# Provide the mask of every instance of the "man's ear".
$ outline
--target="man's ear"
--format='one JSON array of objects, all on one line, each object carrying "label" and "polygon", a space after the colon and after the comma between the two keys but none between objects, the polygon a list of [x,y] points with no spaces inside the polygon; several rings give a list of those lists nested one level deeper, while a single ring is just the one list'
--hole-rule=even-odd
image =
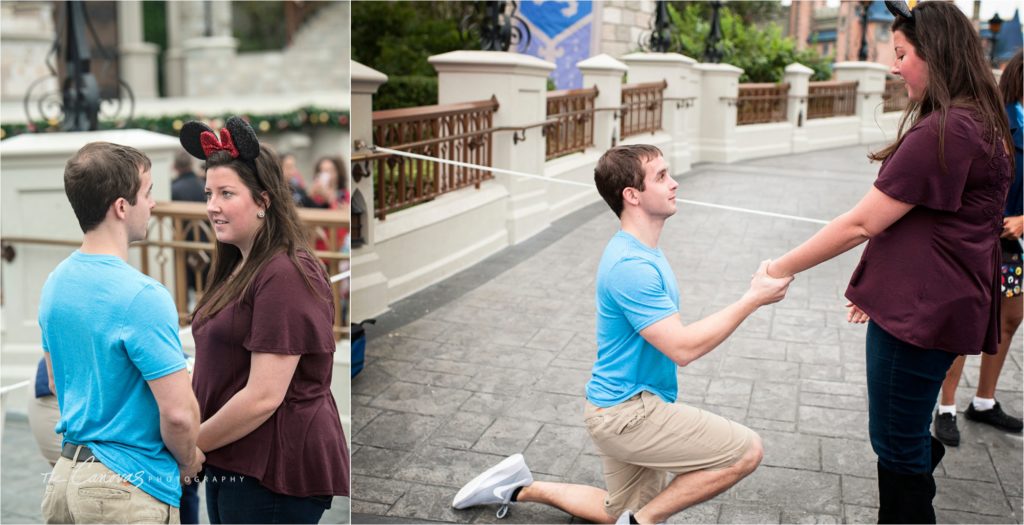
[{"label": "man's ear", "polygon": [[111,204],[111,208],[116,218],[120,220],[124,220],[127,215],[127,211],[129,204],[127,200],[123,197],[119,197]]},{"label": "man's ear", "polygon": [[637,205],[639,201],[639,191],[635,188],[631,187],[627,187],[622,190],[623,202],[628,203],[633,205]]}]

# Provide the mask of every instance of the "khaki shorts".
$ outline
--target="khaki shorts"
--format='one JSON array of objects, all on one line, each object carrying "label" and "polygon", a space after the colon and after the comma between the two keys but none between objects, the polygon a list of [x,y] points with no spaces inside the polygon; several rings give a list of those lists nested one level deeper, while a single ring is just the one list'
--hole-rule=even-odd
[{"label": "khaki shorts", "polygon": [[176,524],[180,523],[179,509],[158,500],[122,478],[105,466],[95,460],[75,463],[62,456],[57,462],[47,482],[41,509],[44,523],[147,523]]},{"label": "khaki shorts", "polygon": [[30,428],[42,454],[51,465],[55,465],[60,456],[62,441],[62,435],[55,432],[55,428],[60,418],[59,406],[55,396],[51,395],[38,398],[32,396],[28,403],[28,416]]},{"label": "khaki shorts", "polygon": [[587,401],[584,413],[585,424],[602,458],[608,494],[604,507],[609,516],[618,516],[625,510],[638,511],[666,487],[668,473],[679,474],[700,470],[715,470],[731,466],[745,454],[756,434],[748,428],[717,415],[690,406],[666,403],[655,394],[645,391],[619,404],[606,408],[600,408]]}]

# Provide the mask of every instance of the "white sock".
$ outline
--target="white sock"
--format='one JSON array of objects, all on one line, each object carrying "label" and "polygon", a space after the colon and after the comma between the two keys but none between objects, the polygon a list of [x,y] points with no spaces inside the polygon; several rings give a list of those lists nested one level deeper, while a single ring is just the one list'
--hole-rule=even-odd
[{"label": "white sock", "polygon": [[950,414],[956,417],[956,405],[946,405],[938,404],[938,414]]},{"label": "white sock", "polygon": [[990,399],[982,398],[975,396],[972,403],[975,409],[979,411],[991,410],[995,405],[995,399]]}]

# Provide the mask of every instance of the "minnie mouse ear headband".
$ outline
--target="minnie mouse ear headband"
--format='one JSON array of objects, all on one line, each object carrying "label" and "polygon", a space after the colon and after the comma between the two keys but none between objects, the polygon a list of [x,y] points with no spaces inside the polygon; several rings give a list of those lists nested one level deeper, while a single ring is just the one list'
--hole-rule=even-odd
[{"label": "minnie mouse ear headband", "polygon": [[182,126],[179,138],[182,146],[189,154],[201,160],[205,160],[216,151],[226,151],[232,158],[244,160],[255,170],[254,160],[259,156],[260,150],[259,142],[253,129],[248,123],[239,117],[233,116],[228,119],[218,135],[207,125],[198,121],[189,121]]},{"label": "minnie mouse ear headband", "polygon": [[913,6],[918,2],[914,1],[910,6],[905,0],[885,0],[884,3],[889,12],[895,16],[901,16],[911,21],[915,20],[912,12]]}]

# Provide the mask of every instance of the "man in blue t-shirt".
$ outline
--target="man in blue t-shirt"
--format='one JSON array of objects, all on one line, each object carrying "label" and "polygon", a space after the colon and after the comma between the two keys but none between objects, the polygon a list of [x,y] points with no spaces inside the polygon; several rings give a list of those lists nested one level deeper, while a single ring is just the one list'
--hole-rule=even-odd
[{"label": "man in blue t-shirt", "polygon": [[49,478],[42,506],[43,519],[49,523],[99,523],[177,522],[182,479],[196,475],[205,457],[196,446],[199,424],[198,405],[193,393],[177,331],[177,313],[169,292],[159,283],[127,264],[129,243],[145,239],[153,205],[150,160],[135,148],[97,141],[82,147],[66,164],[64,177],[65,191],[85,235],[81,247],[54,269],[44,285],[40,299],[39,320],[50,387],[57,397],[61,417],[54,431],[63,434],[62,454]]},{"label": "man in blue t-shirt", "polygon": [[[760,436],[742,425],[694,407],[677,404],[677,366],[685,366],[717,347],[758,307],[782,300],[792,278],[775,279],[766,275],[767,261],[762,263],[745,294],[737,302],[697,322],[684,326],[679,315],[678,283],[658,244],[665,221],[676,212],[676,182],[672,179],[660,150],[650,144],[614,147],[603,155],[594,171],[598,191],[621,221],[621,228],[607,244],[598,269],[596,299],[598,352],[586,390],[585,424],[603,461],[607,491],[581,485],[534,481],[522,455],[513,455],[469,482],[455,497],[454,508],[500,503],[499,518],[515,501],[532,501],[548,504],[595,523],[661,523],[681,510],[716,496],[754,471],[762,459]],[[668,472],[676,476],[668,483]]]}]

